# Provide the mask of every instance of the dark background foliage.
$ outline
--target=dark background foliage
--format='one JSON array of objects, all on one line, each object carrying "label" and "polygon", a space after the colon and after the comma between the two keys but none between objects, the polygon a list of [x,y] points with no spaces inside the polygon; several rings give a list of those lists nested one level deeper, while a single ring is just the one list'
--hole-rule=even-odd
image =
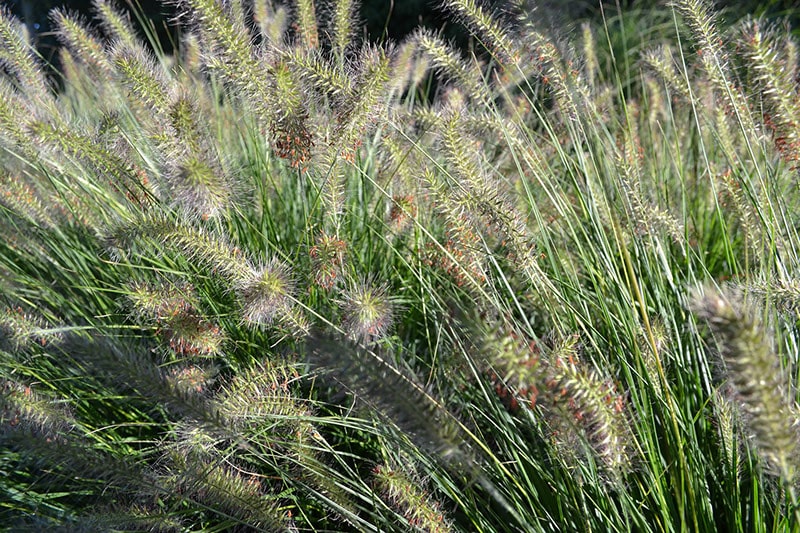
[{"label": "dark background foliage", "polygon": [[[388,39],[399,40],[419,25],[444,30],[447,36],[456,40],[460,45],[465,46],[468,40],[462,31],[452,25],[439,7],[439,0],[362,0],[361,17],[365,25],[366,37],[374,41]],[[50,27],[48,14],[54,7],[62,7],[91,16],[91,0],[0,0],[0,4],[8,5],[12,12],[26,23],[30,32],[36,35],[39,47],[45,57],[50,58],[56,43],[49,33]],[[643,8],[665,4],[664,0],[581,0],[568,2],[561,0],[539,0],[529,3],[537,6],[551,25],[569,27],[577,20],[601,16],[601,3],[607,13],[620,8]],[[118,0],[119,4],[132,8],[151,20],[165,48],[169,50],[175,33],[171,28],[175,15],[174,2],[162,0]],[[715,3],[718,8],[724,8],[737,17],[748,13],[763,14],[773,17],[789,17],[794,22],[793,27],[797,28],[798,12],[795,0],[723,0]],[[490,0],[489,4],[503,4],[495,0]]]},{"label": "dark background foliage", "polygon": [[[388,38],[399,40],[419,24],[439,29],[445,26],[443,14],[430,0],[368,0],[362,3],[361,17],[369,38],[375,41]],[[50,57],[52,48],[56,43],[48,33],[50,29],[49,12],[53,8],[62,7],[91,16],[91,0],[0,0],[0,3],[10,6],[12,12],[26,23],[30,32],[37,35],[37,41],[44,55]],[[152,21],[153,25],[166,49],[169,49],[174,36],[171,27],[176,14],[175,5],[167,0],[118,0],[118,4],[139,12]]]}]

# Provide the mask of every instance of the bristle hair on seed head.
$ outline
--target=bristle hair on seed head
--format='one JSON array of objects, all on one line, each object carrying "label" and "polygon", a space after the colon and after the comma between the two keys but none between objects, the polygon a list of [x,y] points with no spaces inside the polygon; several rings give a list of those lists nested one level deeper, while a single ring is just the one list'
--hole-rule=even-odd
[{"label": "bristle hair on seed head", "polygon": [[130,14],[119,10],[112,0],[92,0],[93,9],[100,21],[100,25],[109,39],[123,43],[128,46],[139,46],[139,39],[130,19]]},{"label": "bristle hair on seed head", "polygon": [[172,98],[170,87],[163,70],[158,64],[152,53],[142,47],[136,46],[132,47],[127,43],[119,42],[111,46],[109,54],[114,65],[117,75],[125,87],[148,108],[154,110],[157,115],[164,115]]},{"label": "bristle hair on seed head", "polygon": [[794,481],[800,467],[800,436],[797,423],[798,406],[789,393],[792,388],[786,375],[782,368],[779,356],[774,350],[772,337],[750,301],[742,294],[730,288],[723,290],[707,288],[696,293],[690,306],[696,316],[706,322],[715,339],[726,368],[727,377],[734,393],[734,399],[741,409],[757,451],[765,460],[767,468],[788,482]]},{"label": "bristle hair on seed head", "polygon": [[302,44],[301,48],[309,49],[315,49],[320,45],[319,40],[318,25],[314,0],[295,0],[293,3],[297,40]]},{"label": "bristle hair on seed head", "polygon": [[477,0],[442,0],[442,8],[451,12],[481,40],[483,44],[497,61],[504,66],[511,66],[520,56],[516,43],[506,29],[507,25],[498,20],[497,14],[493,13],[481,2]]},{"label": "bristle hair on seed head", "polygon": [[82,15],[61,9],[52,11],[50,17],[56,29],[56,35],[65,47],[67,47],[80,62],[89,67],[96,73],[111,74],[112,68],[104,44],[94,30]]},{"label": "bristle hair on seed head", "polygon": [[348,53],[354,45],[355,29],[359,27],[358,15],[360,4],[359,0],[334,0],[329,16],[329,38],[332,49],[340,62],[345,60]]},{"label": "bristle hair on seed head", "polygon": [[343,293],[340,300],[343,316],[343,328],[351,339],[368,344],[373,343],[386,337],[393,322],[394,308],[392,300],[388,295],[388,285],[377,285],[367,280],[355,284]]},{"label": "bristle hair on seed head", "polygon": [[293,297],[295,286],[289,265],[275,258],[271,258],[254,269],[236,283],[236,291],[243,306],[243,318],[246,323],[262,326],[272,325],[280,317],[286,315],[293,305]]},{"label": "bristle hair on seed head", "polygon": [[19,87],[24,89],[29,100],[40,105],[44,105],[51,109],[54,102],[50,84],[37,57],[35,50],[31,44],[25,26],[19,19],[12,15],[9,9],[4,4],[0,9],[0,65],[11,73],[19,83]]}]

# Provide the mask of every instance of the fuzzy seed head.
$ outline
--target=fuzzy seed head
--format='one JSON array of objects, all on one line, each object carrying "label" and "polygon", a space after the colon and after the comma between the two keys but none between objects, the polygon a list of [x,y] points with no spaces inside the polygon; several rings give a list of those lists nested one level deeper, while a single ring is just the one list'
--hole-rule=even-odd
[{"label": "fuzzy seed head", "polygon": [[444,514],[439,503],[422,487],[420,483],[404,473],[387,465],[379,465],[373,469],[374,478],[376,487],[386,501],[407,520],[408,524],[413,530],[434,533],[445,533],[453,530],[451,524]]},{"label": "fuzzy seed head", "polygon": [[243,306],[243,315],[245,322],[256,325],[271,325],[279,318],[287,314],[292,306],[292,296],[294,292],[294,283],[290,275],[290,266],[276,259],[272,259],[250,272],[248,276],[238,284],[237,290]]},{"label": "fuzzy seed head", "polygon": [[412,224],[417,212],[413,196],[405,195],[395,195],[392,199],[392,204],[389,216],[389,226],[392,232],[396,234],[400,234],[406,231]]},{"label": "fuzzy seed head", "polygon": [[137,282],[128,286],[128,298],[132,305],[134,318],[153,324],[157,333],[169,350],[182,357],[207,357],[220,353],[226,340],[224,332],[219,326],[203,317],[197,306],[193,288],[189,285],[175,286],[160,286]]},{"label": "fuzzy seed head", "polygon": [[344,294],[341,303],[344,316],[343,326],[348,335],[353,339],[359,342],[372,343],[381,339],[385,338],[392,324],[393,318],[393,308],[391,300],[386,294],[387,290],[386,286],[374,286],[368,283],[361,283],[351,289]]},{"label": "fuzzy seed head", "polygon": [[317,237],[315,245],[308,251],[312,261],[312,268],[314,275],[315,284],[323,289],[327,290],[332,288],[341,275],[344,263],[344,252],[347,246],[345,242],[332,235],[323,232]]},{"label": "fuzzy seed head", "polygon": [[577,354],[568,354],[565,359],[556,358],[547,381],[548,390],[554,401],[555,411],[551,421],[563,434],[554,436],[558,442],[564,436],[568,437],[560,443],[570,445],[571,441],[587,443],[597,459],[609,474],[617,477],[630,469],[631,463],[630,438],[630,427],[627,415],[627,407],[624,397],[611,381],[600,376],[594,371],[588,368],[578,359]]},{"label": "fuzzy seed head", "polygon": [[49,331],[46,322],[40,317],[26,312],[20,307],[12,307],[0,309],[0,348],[7,346],[15,350],[38,344],[42,346],[63,341],[63,334]]},{"label": "fuzzy seed head", "polygon": [[111,1],[105,0],[92,0],[93,8],[95,12],[100,20],[100,24],[106,34],[119,42],[123,43],[128,46],[136,46],[139,40],[136,34],[136,30],[132,26],[129,13],[118,11]]},{"label": "fuzzy seed head", "polygon": [[76,424],[72,413],[61,404],[36,392],[31,386],[8,380],[0,380],[0,431],[6,431],[10,429],[26,429],[50,439],[56,439],[72,430]]},{"label": "fuzzy seed head", "polygon": [[794,480],[800,466],[797,455],[800,448],[800,438],[797,431],[797,404],[791,401],[788,392],[791,388],[781,368],[779,358],[772,348],[772,343],[762,323],[741,295],[730,291],[724,292],[709,289],[696,296],[691,306],[695,315],[707,323],[718,344],[720,354],[724,360],[735,400],[739,403],[748,425],[753,440],[769,468],[787,481]]},{"label": "fuzzy seed head", "polygon": [[214,168],[200,158],[190,157],[180,165],[171,182],[173,199],[176,204],[189,212],[198,214],[205,220],[218,216],[228,205],[230,198],[230,189],[220,170]]},{"label": "fuzzy seed head", "polygon": [[213,381],[214,369],[207,369],[197,365],[188,365],[171,369],[167,372],[166,377],[171,386],[180,391],[190,391],[199,394],[206,392],[209,386]]},{"label": "fuzzy seed head", "polygon": [[256,364],[231,379],[221,390],[218,398],[221,410],[227,421],[237,428],[255,428],[265,423],[294,425],[290,417],[302,417],[310,414],[306,405],[293,396],[292,385],[300,376],[292,366],[265,361]]}]

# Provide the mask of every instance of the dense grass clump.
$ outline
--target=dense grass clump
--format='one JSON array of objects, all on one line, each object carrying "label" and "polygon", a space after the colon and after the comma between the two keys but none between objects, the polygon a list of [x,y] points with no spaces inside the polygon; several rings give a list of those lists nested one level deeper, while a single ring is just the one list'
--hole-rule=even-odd
[{"label": "dense grass clump", "polygon": [[[400,43],[377,45],[359,41],[356,3],[181,0],[183,38],[174,56],[153,53],[114,3],[96,0],[94,23],[63,11],[53,12],[64,73],[57,91],[17,20],[0,11],[0,488],[0,522],[15,531],[43,529],[153,531],[754,531],[800,529],[797,380],[800,247],[798,45],[782,28],[760,19],[723,23],[704,0],[681,0],[635,21],[652,20],[650,31],[630,35],[625,12],[554,36],[525,5],[495,11],[471,0],[448,0],[443,6],[472,33],[485,54],[469,57],[431,31],[419,30]],[[435,80],[436,94],[419,98]]]}]

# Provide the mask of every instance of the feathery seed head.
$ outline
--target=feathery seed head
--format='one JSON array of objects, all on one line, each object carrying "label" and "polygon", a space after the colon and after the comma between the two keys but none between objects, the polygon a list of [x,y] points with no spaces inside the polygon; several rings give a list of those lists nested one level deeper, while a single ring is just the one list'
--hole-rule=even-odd
[{"label": "feathery seed head", "polygon": [[757,89],[766,107],[764,114],[764,125],[772,134],[775,147],[785,160],[796,167],[800,164],[800,103],[797,98],[797,88],[794,74],[796,67],[791,56],[785,53],[786,49],[781,44],[778,32],[775,27],[754,19],[746,19],[740,29],[741,35],[739,42],[755,80]]},{"label": "feathery seed head", "polygon": [[174,204],[190,213],[199,215],[205,220],[216,216],[223,212],[230,202],[232,194],[230,180],[226,175],[209,134],[195,98],[184,93],[178,95],[169,105],[168,110],[170,133],[160,142],[167,158],[165,175],[170,191],[170,197]]},{"label": "feathery seed head", "polygon": [[162,329],[160,334],[168,338],[169,348],[178,355],[184,357],[207,357],[219,354],[226,340],[226,336],[219,326],[210,322],[199,316],[192,314],[183,314],[175,317],[167,323],[168,328]]},{"label": "feathery seed head", "polygon": [[286,58],[286,62],[292,69],[305,86],[312,88],[319,93],[330,96],[339,102],[352,93],[353,82],[349,73],[337,67],[319,50],[294,49],[283,52],[282,57]]},{"label": "feathery seed head", "polygon": [[279,324],[283,332],[290,337],[297,340],[305,338],[310,334],[311,328],[311,324],[307,315],[300,306],[295,305],[289,308],[286,314],[280,317]]},{"label": "feathery seed head", "polygon": [[284,364],[262,361],[234,376],[222,389],[218,398],[221,409],[226,419],[237,428],[253,428],[267,424],[295,425],[292,417],[301,417],[310,415],[309,408],[293,396],[292,383],[298,379],[299,375],[293,367]]},{"label": "feathery seed head", "polygon": [[75,428],[75,420],[71,412],[60,403],[57,403],[33,390],[31,386],[8,380],[0,380],[0,434],[11,429],[25,429],[45,437],[49,441],[57,438]]},{"label": "feathery seed head", "polygon": [[407,39],[390,54],[392,72],[390,76],[391,86],[399,95],[408,89],[413,91],[421,82],[429,67],[429,58],[420,52],[418,44],[412,39]]},{"label": "feathery seed head", "polygon": [[722,292],[712,289],[705,289],[694,297],[690,307],[695,315],[706,322],[717,341],[720,353],[725,363],[730,383],[735,393],[735,400],[740,404],[758,450],[766,460],[769,468],[790,483],[794,480],[799,468],[798,453],[800,442],[797,427],[797,404],[790,400],[788,380],[781,368],[778,355],[773,351],[771,340],[755,311],[741,294],[729,290]]},{"label": "feathery seed head", "polygon": [[207,429],[197,424],[187,420],[177,423],[173,431],[174,441],[166,451],[166,454],[174,465],[179,469],[188,467],[190,462],[207,460],[213,456],[216,451],[217,439],[207,431]]},{"label": "feathery seed head", "polygon": [[298,75],[285,61],[281,61],[273,67],[274,81],[274,96],[276,103],[270,125],[270,131],[274,140],[276,153],[279,157],[289,160],[292,167],[305,170],[311,155],[311,149],[314,145],[312,134],[307,125],[308,113],[302,86],[299,82]]},{"label": "feathery seed head", "polygon": [[704,53],[709,52],[721,52],[721,45],[722,41],[718,34],[716,17],[708,1],[706,0],[672,0],[669,5],[683,16],[701,46],[705,48]]},{"label": "feathery seed head", "polygon": [[333,50],[340,61],[343,61],[349,48],[353,45],[353,38],[357,27],[356,20],[359,9],[359,2],[356,0],[336,0],[333,6],[333,11],[331,15],[331,33],[330,38]]},{"label": "feathery seed head", "polygon": [[203,132],[202,131],[200,111],[197,106],[196,99],[187,94],[179,94],[169,106],[169,115],[170,123],[176,135],[181,143],[187,144],[186,151],[195,154],[201,150],[199,142]]},{"label": "feathery seed head", "polygon": [[[711,404],[714,408],[714,419],[716,423],[721,447],[729,466],[733,459],[737,454],[736,446],[738,442],[736,439],[737,414],[730,400],[732,392],[728,390],[715,389],[711,399]],[[730,388],[726,385],[725,389]]]},{"label": "feathery seed head", "polygon": [[191,156],[180,164],[175,175],[171,177],[171,195],[175,204],[185,209],[189,212],[198,214],[205,220],[218,216],[226,209],[230,201],[231,192],[225,180],[221,175],[222,171],[211,167],[208,163],[198,158]]},{"label": "feathery seed head", "polygon": [[157,333],[174,353],[180,356],[191,357],[206,357],[219,354],[226,340],[226,336],[219,326],[205,319],[197,308],[194,292],[192,286],[155,285],[139,282],[134,282],[128,286],[128,298],[134,307],[134,316],[155,325]]},{"label": "feathery seed head", "polygon": [[537,405],[540,391],[547,380],[545,375],[546,367],[540,360],[540,350],[538,345],[534,340],[528,339],[515,332],[496,331],[488,332],[485,336],[481,352],[486,354],[487,361],[493,369],[488,372],[497,394],[512,411],[518,409],[521,403],[533,408]]},{"label": "feathery seed head", "polygon": [[0,139],[5,144],[15,145],[24,149],[30,142],[26,133],[27,124],[36,117],[38,108],[26,100],[25,96],[11,84],[10,80],[4,77],[0,77]]},{"label": "feathery seed head", "polygon": [[205,65],[208,69],[219,73],[223,79],[243,101],[249,104],[262,119],[270,123],[274,109],[271,103],[275,97],[271,87],[270,73],[271,65],[257,53],[251,42],[249,31],[240,18],[230,8],[230,3],[213,0],[181,0],[194,20],[200,41]]},{"label": "feathery seed head", "polygon": [[691,32],[691,37],[695,42],[702,67],[715,92],[715,98],[720,98],[723,104],[722,108],[726,115],[735,116],[740,123],[744,133],[755,138],[758,134],[742,88],[735,83],[729,58],[724,46],[724,42],[719,33],[717,18],[708,0],[675,0],[670,3],[683,17]]},{"label": "feathery seed head", "polygon": [[345,291],[340,302],[344,318],[343,327],[348,336],[356,341],[371,344],[386,337],[393,321],[393,309],[392,300],[387,294],[388,288],[385,284],[376,286],[369,282],[361,282]]},{"label": "feathery seed head", "polygon": [[206,368],[196,365],[189,365],[170,368],[165,377],[172,387],[180,391],[191,391],[198,394],[202,394],[207,392],[209,386],[213,383],[217,370],[214,368]]},{"label": "feathery seed head", "polygon": [[366,133],[383,111],[383,105],[386,92],[386,87],[389,81],[390,66],[388,57],[384,51],[367,45],[360,55],[358,77],[350,97],[344,100],[342,105],[337,111],[337,124],[333,134],[336,144],[341,151],[343,158],[350,163],[354,162],[356,153]]},{"label": "feathery seed head", "polygon": [[155,286],[149,283],[139,282],[133,282],[127,286],[127,297],[131,302],[135,319],[151,321],[167,320],[195,307],[193,295],[193,289],[188,285],[177,286],[171,285],[163,285]]},{"label": "feathery seed head", "polygon": [[0,348],[8,344],[8,349],[16,350],[30,346],[35,343],[44,346],[51,343],[60,343],[63,339],[63,335],[59,332],[51,330],[43,318],[26,312],[20,307],[7,307],[0,310]]},{"label": "feathery seed head", "polygon": [[749,294],[761,298],[765,300],[769,298],[771,304],[775,306],[778,311],[797,317],[800,316],[800,280],[794,278],[792,279],[786,279],[774,280],[770,282],[753,282],[747,285],[744,289]]},{"label": "feathery seed head", "polygon": [[187,31],[183,36],[180,43],[180,62],[183,71],[192,75],[199,76],[202,68],[202,49],[199,35],[195,32],[191,31]]},{"label": "feathery seed head", "polygon": [[314,0],[294,0],[294,16],[295,20],[292,26],[298,36],[298,41],[303,45],[302,48],[309,49],[317,48],[319,44],[318,26],[316,17]]},{"label": "feathery seed head", "polygon": [[377,490],[382,496],[394,509],[405,517],[409,527],[417,531],[423,531],[429,533],[445,533],[453,530],[452,526],[445,516],[440,505],[420,484],[402,471],[387,465],[378,465],[373,470],[374,479]]},{"label": "feathery seed head", "polygon": [[18,87],[24,90],[29,100],[51,108],[54,100],[46,77],[38,61],[36,52],[29,42],[24,24],[11,14],[8,8],[4,4],[0,9],[0,66],[6,69],[16,77],[19,83]]},{"label": "feathery seed head", "polygon": [[201,227],[196,227],[163,215],[148,213],[148,216],[117,224],[108,230],[104,239],[113,254],[118,255],[124,254],[126,250],[135,247],[139,240],[159,242],[160,248],[183,254],[188,260],[202,265],[215,273],[235,282],[249,276],[252,269],[250,263],[243,255],[240,249],[230,243],[221,235],[207,231]]},{"label": "feathery seed head", "polygon": [[138,47],[139,40],[133,27],[130,20],[130,16],[128,12],[120,12],[111,0],[93,0],[92,6],[100,21],[100,25],[110,40],[120,42],[130,47]]},{"label": "feathery seed head", "polygon": [[344,261],[344,253],[347,247],[346,242],[337,238],[336,236],[322,232],[317,236],[315,244],[308,252],[312,260],[312,269],[314,276],[315,284],[326,290],[331,289],[340,277],[343,271]]},{"label": "feathery seed head", "polygon": [[489,104],[490,98],[487,87],[483,80],[483,76],[479,68],[475,65],[464,61],[451,45],[429,31],[420,29],[413,34],[413,38],[427,55],[433,65],[465,91],[467,95],[477,103],[483,105]]},{"label": "feathery seed head", "polygon": [[597,82],[596,78],[599,67],[596,51],[596,45],[594,35],[591,26],[587,21],[581,25],[582,36],[583,52],[585,59],[585,67],[587,82],[590,86],[594,86]]},{"label": "feathery seed head", "polygon": [[630,443],[631,430],[624,396],[609,379],[605,379],[589,368],[579,359],[577,351],[577,337],[573,336],[554,348],[546,384],[554,408],[550,423],[559,431],[555,436],[557,442],[568,447],[581,442],[587,443],[592,452],[608,473],[616,478],[630,470],[632,461]]},{"label": "feathery seed head", "polygon": [[280,45],[286,29],[288,18],[288,12],[286,7],[282,6],[274,6],[272,0],[254,0],[252,14],[254,24],[258,27],[260,35],[267,45],[276,46]]},{"label": "feathery seed head", "polygon": [[6,206],[18,215],[27,217],[38,225],[51,227],[57,219],[52,212],[54,207],[60,207],[56,201],[54,206],[45,206],[39,196],[31,186],[16,175],[6,176],[0,171],[0,205]]},{"label": "feathery seed head", "polygon": [[77,59],[91,69],[92,74],[99,77],[109,75],[113,70],[103,43],[80,15],[69,13],[58,8],[50,14],[58,37],[64,46],[68,48]]},{"label": "feathery seed head", "polygon": [[243,305],[243,317],[246,322],[255,325],[271,325],[289,312],[293,305],[292,298],[296,287],[291,277],[291,269],[287,264],[277,259],[273,258],[252,270],[242,279],[237,282],[236,290]]},{"label": "feathery seed head", "polygon": [[139,46],[131,47],[126,44],[122,45],[117,44],[113,47],[110,53],[113,63],[123,84],[149,109],[154,108],[157,113],[165,113],[170,100],[169,89],[162,70],[157,64],[151,53]]},{"label": "feathery seed head", "polygon": [[507,25],[498,22],[497,17],[489,12],[478,0],[443,0],[442,4],[445,9],[452,12],[475,34],[481,39],[482,43],[502,66],[507,67],[513,66],[520,56],[518,48],[513,39],[506,30]]},{"label": "feathery seed head", "polygon": [[201,429],[185,424],[176,431],[177,440],[161,462],[164,471],[157,480],[162,486],[171,487],[176,493],[224,516],[247,523],[254,530],[287,531],[286,515],[278,509],[277,502],[264,493],[264,488],[258,477],[247,473],[228,457],[223,457],[216,447],[215,439]]}]

